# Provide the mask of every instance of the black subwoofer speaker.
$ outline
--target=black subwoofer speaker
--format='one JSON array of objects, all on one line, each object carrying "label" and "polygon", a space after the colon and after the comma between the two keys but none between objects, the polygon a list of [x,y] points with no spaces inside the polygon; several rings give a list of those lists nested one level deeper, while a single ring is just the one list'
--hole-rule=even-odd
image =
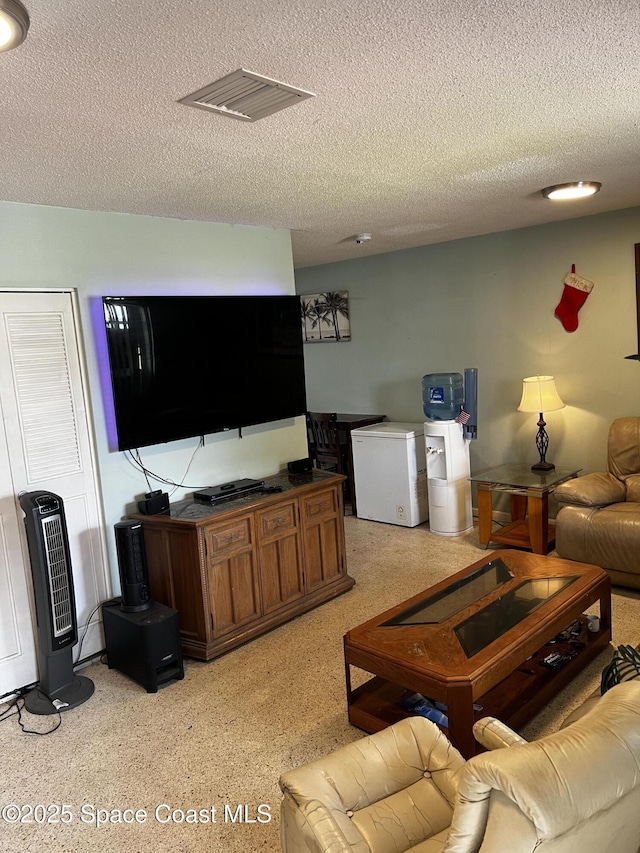
[{"label": "black subwoofer speaker", "polygon": [[121,609],[126,612],[137,612],[149,609],[153,604],[149,589],[149,581],[142,522],[133,520],[125,520],[114,525],[121,586],[122,600]]},{"label": "black subwoofer speaker", "polygon": [[172,680],[182,679],[184,675],[177,611],[154,601],[150,608],[140,612],[123,611],[118,598],[102,605],[103,624],[109,669],[115,668],[143,686],[149,693],[157,692],[159,686]]}]

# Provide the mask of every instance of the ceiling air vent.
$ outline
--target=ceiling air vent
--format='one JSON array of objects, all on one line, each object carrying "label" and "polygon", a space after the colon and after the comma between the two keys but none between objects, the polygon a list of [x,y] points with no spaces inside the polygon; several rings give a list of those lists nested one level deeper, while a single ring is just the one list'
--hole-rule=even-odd
[{"label": "ceiling air vent", "polygon": [[240,69],[179,100],[179,103],[200,108],[245,121],[255,121],[311,97],[315,97],[314,93],[293,87],[244,69]]}]

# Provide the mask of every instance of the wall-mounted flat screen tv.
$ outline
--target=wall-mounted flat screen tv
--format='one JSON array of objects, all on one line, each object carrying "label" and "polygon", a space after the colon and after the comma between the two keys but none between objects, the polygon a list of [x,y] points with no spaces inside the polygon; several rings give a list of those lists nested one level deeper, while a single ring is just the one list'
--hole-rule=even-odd
[{"label": "wall-mounted flat screen tv", "polygon": [[103,296],[103,305],[119,451],[286,419],[306,413],[306,399],[299,297],[295,296]]}]

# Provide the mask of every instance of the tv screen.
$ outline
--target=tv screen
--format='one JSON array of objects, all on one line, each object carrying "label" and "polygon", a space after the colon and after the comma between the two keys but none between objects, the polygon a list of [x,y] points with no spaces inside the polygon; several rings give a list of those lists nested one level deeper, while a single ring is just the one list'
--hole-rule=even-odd
[{"label": "tv screen", "polygon": [[295,296],[127,296],[103,298],[103,304],[119,451],[304,415],[306,403],[303,351],[299,298]]}]

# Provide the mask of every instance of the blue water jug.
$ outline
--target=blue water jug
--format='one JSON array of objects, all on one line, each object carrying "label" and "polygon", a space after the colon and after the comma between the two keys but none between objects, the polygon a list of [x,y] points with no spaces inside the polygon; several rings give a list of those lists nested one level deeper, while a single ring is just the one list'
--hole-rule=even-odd
[{"label": "blue water jug", "polygon": [[425,375],[422,379],[422,390],[423,410],[426,417],[431,420],[442,421],[455,420],[461,410],[464,400],[464,387],[462,373],[434,373]]}]

